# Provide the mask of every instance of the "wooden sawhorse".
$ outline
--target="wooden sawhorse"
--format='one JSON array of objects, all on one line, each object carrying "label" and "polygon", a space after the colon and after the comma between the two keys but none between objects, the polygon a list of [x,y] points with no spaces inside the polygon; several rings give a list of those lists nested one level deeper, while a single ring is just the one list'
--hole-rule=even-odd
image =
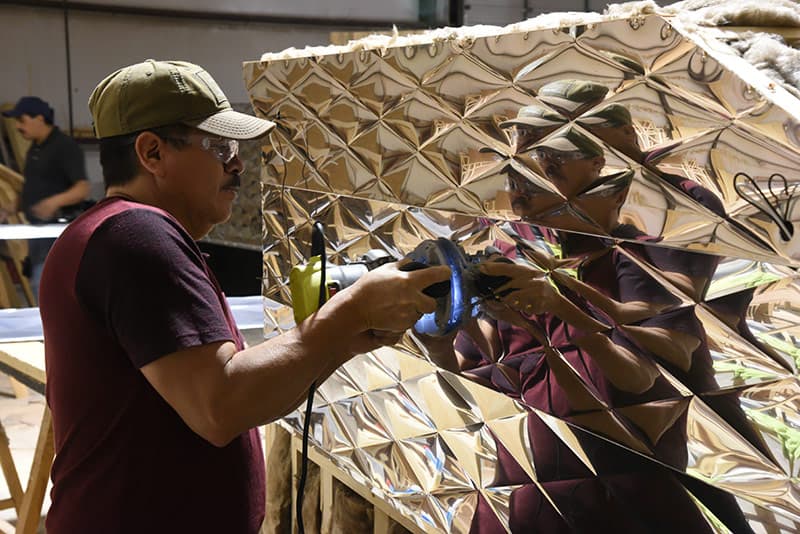
[{"label": "wooden sawhorse", "polygon": [[[49,409],[45,405],[30,473],[26,489],[22,493],[16,469],[8,449],[8,442],[0,440],[0,455],[3,471],[11,491],[13,504],[17,509],[17,519],[16,534],[35,534],[38,530],[45,493],[54,456],[54,449],[52,421]],[[37,392],[44,394],[45,378],[44,344],[38,340],[29,342],[18,342],[0,343],[0,370]],[[19,490],[12,488],[13,482],[10,477],[16,478],[16,485]]]}]

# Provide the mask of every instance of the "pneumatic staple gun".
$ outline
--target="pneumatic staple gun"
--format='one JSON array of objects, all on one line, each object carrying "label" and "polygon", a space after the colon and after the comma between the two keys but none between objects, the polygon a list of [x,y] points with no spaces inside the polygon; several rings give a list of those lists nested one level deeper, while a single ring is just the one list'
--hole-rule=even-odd
[{"label": "pneumatic staple gun", "polygon": [[[466,254],[463,249],[447,238],[422,241],[407,257],[409,261],[401,269],[409,271],[439,265],[447,265],[451,270],[450,280],[429,286],[422,292],[436,300],[438,309],[434,312],[423,315],[415,325],[414,330],[421,334],[436,336],[446,335],[460,326],[463,321],[473,316],[481,299],[499,297],[495,290],[510,280],[504,276],[489,276],[480,272],[478,266],[492,251],[471,255]],[[290,285],[296,322],[300,322],[318,309],[318,298],[323,278],[325,282],[326,299],[356,282],[359,278],[371,270],[396,259],[383,250],[373,250],[364,255],[359,261],[343,265],[325,266],[323,277],[323,259],[319,256],[312,257],[306,264],[293,267],[290,276]]]}]

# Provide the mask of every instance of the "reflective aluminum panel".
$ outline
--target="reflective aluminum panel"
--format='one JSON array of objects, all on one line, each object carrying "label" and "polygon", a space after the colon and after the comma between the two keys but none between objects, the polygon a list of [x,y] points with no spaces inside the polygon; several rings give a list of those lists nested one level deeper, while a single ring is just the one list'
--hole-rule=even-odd
[{"label": "reflective aluminum panel", "polygon": [[[767,85],[740,74],[731,61],[657,15],[573,27],[434,40],[422,44],[247,63],[245,77],[256,112],[280,124],[262,146],[265,296],[286,305],[267,310],[267,328],[278,332],[290,326],[288,270],[306,258],[313,220],[325,222],[327,252],[332,263],[354,262],[369,250],[382,249],[399,259],[425,240],[447,237],[459,246],[479,279],[503,279],[503,284],[463,297],[471,313],[448,335],[432,337],[409,331],[398,345],[352,359],[320,387],[312,422],[312,440],[338,464],[426,532],[558,532],[606,530],[624,532],[793,532],[800,529],[800,437],[798,365],[800,361],[797,266],[800,259],[800,213],[796,191],[800,176],[800,106],[784,110],[773,95],[753,88]],[[284,421],[299,432],[303,415],[297,411]]]}]

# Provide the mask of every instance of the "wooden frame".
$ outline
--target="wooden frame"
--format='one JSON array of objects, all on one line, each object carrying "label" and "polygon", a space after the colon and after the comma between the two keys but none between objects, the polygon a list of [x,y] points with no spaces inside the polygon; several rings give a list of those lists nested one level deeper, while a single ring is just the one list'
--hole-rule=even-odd
[{"label": "wooden frame", "polygon": [[[328,455],[313,445],[309,445],[309,460],[320,468],[320,505],[322,517],[321,524],[321,534],[329,534],[333,521],[333,515],[335,506],[334,493],[335,483],[340,483],[360,496],[373,507],[373,534],[392,534],[395,522],[414,534],[426,532],[414,522],[390,506],[388,502],[373,495],[371,488],[360,483],[331,461]],[[297,433],[290,432],[291,445],[292,485],[291,483],[292,501],[291,509],[292,517],[292,532],[297,533],[296,502],[297,486],[302,458],[302,439]],[[265,453],[268,455],[277,432],[288,432],[278,422],[265,426]]]}]

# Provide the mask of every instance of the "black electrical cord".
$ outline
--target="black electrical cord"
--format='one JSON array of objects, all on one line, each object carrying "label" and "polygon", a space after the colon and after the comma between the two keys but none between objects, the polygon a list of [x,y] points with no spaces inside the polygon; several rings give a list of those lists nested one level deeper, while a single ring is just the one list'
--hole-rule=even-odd
[{"label": "black electrical cord", "polygon": [[[316,389],[316,380],[310,386],[307,400],[303,425],[301,461],[301,469],[297,489],[296,506],[295,510],[299,534],[304,534],[303,516],[302,512],[304,492],[308,467],[308,447],[313,401]],[[320,256],[320,281],[318,309],[327,301],[326,280],[325,276],[326,270],[326,257],[324,239],[324,225],[317,220],[312,229],[311,257]]]}]

